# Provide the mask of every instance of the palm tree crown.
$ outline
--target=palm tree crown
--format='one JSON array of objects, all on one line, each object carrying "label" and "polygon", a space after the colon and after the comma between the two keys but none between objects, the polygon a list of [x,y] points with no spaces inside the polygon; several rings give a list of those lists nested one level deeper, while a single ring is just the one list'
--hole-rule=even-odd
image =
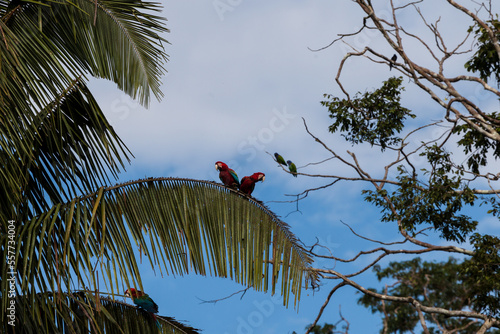
[{"label": "palm tree crown", "polygon": [[[2,296],[8,296],[10,278],[16,279],[15,297],[2,298],[2,330],[7,331],[20,330],[27,333],[80,332],[94,331],[135,333],[155,330],[155,325],[138,310],[116,299],[125,286],[142,288],[136,257],[146,255],[152,265],[167,273],[185,274],[190,272],[226,277],[261,291],[279,290],[287,304],[291,295],[298,301],[303,283],[316,278],[308,273],[311,258],[285,224],[263,204],[238,192],[209,181],[169,178],[137,180],[110,187],[106,186],[130,158],[130,153],[107,120],[86,84],[88,76],[112,80],[118,88],[147,106],[152,96],[161,99],[160,83],[167,57],[162,45],[168,42],[160,35],[167,32],[157,4],[138,0],[111,1],[105,0],[0,1],[0,123],[1,193],[0,255],[7,260],[0,263]],[[173,333],[196,333],[196,329],[180,324],[171,318],[159,316],[162,328]],[[16,304],[16,328],[9,325],[6,311],[12,299]],[[99,280],[106,281],[107,291],[99,291]]]}]

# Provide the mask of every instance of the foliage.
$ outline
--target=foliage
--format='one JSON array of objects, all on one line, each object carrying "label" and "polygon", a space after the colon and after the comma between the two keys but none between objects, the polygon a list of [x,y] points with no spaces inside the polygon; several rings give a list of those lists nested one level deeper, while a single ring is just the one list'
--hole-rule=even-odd
[{"label": "foliage", "polygon": [[[468,155],[467,160],[467,167],[474,173],[479,174],[481,166],[487,166],[488,162],[488,157],[489,155],[496,160],[500,158],[500,142],[490,139],[482,133],[473,128],[468,123],[456,125],[453,130],[454,134],[460,135],[460,138],[457,142],[458,146],[463,148],[464,153]],[[484,116],[491,120],[493,124],[496,124],[496,131],[500,134],[500,115],[496,112]],[[477,121],[472,120],[473,123],[478,124]]]},{"label": "foliage", "polygon": [[346,132],[343,136],[353,144],[367,142],[372,145],[379,145],[383,151],[389,145],[396,144],[402,140],[394,135],[403,129],[406,117],[415,117],[409,110],[400,105],[400,96],[405,87],[401,87],[403,77],[392,77],[385,81],[382,86],[373,92],[357,93],[353,99],[342,99],[326,94],[323,96],[330,101],[322,101],[321,104],[329,109],[330,115],[335,121],[328,129],[332,133],[337,131]]},{"label": "foliage", "polygon": [[[326,323],[322,325],[324,326],[316,325],[310,325],[306,326],[306,330],[307,328],[311,334],[328,334],[339,333],[333,331],[336,329],[336,325]],[[298,333],[294,331],[292,334],[296,334]]]},{"label": "foliage", "polygon": [[414,231],[419,225],[432,224],[436,230],[441,232],[441,237],[448,240],[464,242],[469,234],[475,230],[478,223],[466,215],[460,213],[465,205],[473,206],[477,197],[462,179],[460,170],[453,170],[450,154],[439,147],[435,145],[426,149],[421,155],[426,157],[432,167],[428,170],[423,169],[424,174],[428,175],[428,179],[424,182],[419,181],[417,174],[409,174],[403,167],[399,168],[400,175],[397,177],[399,185],[396,190],[391,193],[385,190],[376,191],[368,190],[363,191],[366,195],[365,199],[382,208],[382,221],[399,221],[405,230]]},{"label": "foliage", "polygon": [[472,296],[472,306],[479,311],[494,317],[500,317],[500,238],[489,235],[481,235],[476,233],[471,237],[471,241],[474,247],[474,253],[470,260],[466,261],[460,270],[463,277],[464,284],[470,287]]},{"label": "foliage", "polygon": [[[486,81],[493,75],[497,82],[500,82],[500,60],[497,52],[494,47],[493,42],[489,33],[483,26],[477,24],[470,27],[468,32],[472,32],[477,38],[477,50],[470,60],[465,63],[465,68],[470,72],[479,72],[480,78],[485,81]],[[497,19],[493,19],[486,22],[489,27],[497,38],[500,38],[500,21]]]},{"label": "foliage", "polygon": [[[46,213],[18,226],[18,232],[23,240],[30,242],[17,244],[17,262],[24,265],[19,269],[19,281],[23,291],[54,291],[79,286],[97,287],[99,272],[108,278],[107,282],[110,286],[108,293],[118,294],[130,286],[142,287],[135,250],[145,254],[152,266],[157,266],[168,275],[183,275],[192,271],[197,274],[232,278],[237,282],[260,290],[276,292],[279,274],[288,277],[281,284],[281,293],[286,304],[291,291],[299,298],[304,273],[311,260],[288,229],[287,225],[261,204],[236,192],[229,191],[222,185],[204,181],[170,178],[149,178],[101,189],[97,192],[54,207]],[[44,274],[34,276],[40,266]],[[259,235],[258,241],[254,240],[253,235]]]},{"label": "foliage", "polygon": [[323,326],[316,325],[316,326],[309,326],[306,328],[310,329],[312,334],[332,334],[335,327],[334,325],[325,323]]},{"label": "foliage", "polygon": [[[328,180],[325,185],[305,190],[302,195],[346,182],[357,182],[363,186],[362,198],[380,209],[381,215],[367,218],[390,224],[399,232],[400,240],[377,238],[357,231],[345,222],[354,235],[377,245],[344,258],[331,251],[331,255],[314,254],[324,260],[331,259],[333,265],[315,269],[325,279],[336,282],[312,325],[314,329],[334,293],[346,285],[362,293],[359,303],[383,317],[382,333],[422,332],[428,334],[441,332],[474,333],[498,332],[500,327],[499,264],[500,238],[482,227],[479,235],[480,222],[488,220],[498,223],[500,208],[500,174],[495,163],[500,157],[500,118],[497,109],[500,91],[486,82],[491,79],[500,80],[500,24],[496,9],[498,4],[490,1],[461,4],[454,0],[447,0],[439,4],[429,1],[409,1],[402,3],[387,1],[352,0],[353,5],[363,13],[358,22],[363,25],[354,31],[342,32],[326,48],[341,43],[349,49],[340,62],[335,79],[343,96],[325,94],[323,103],[334,122],[327,128],[353,146],[365,143],[381,147],[381,152],[366,159],[353,149],[345,150],[338,142],[331,146],[313,134],[306,125],[306,131],[325,149],[327,156],[323,161],[306,165],[302,174]],[[370,66],[383,66],[401,73],[402,77],[391,77],[374,91],[362,93],[362,87],[353,94],[341,80],[362,76],[356,59],[371,60]],[[367,288],[358,281],[371,267],[386,287],[378,289]],[[458,14],[469,21],[461,25],[457,20],[446,21],[435,17],[435,6],[442,6],[452,15]],[[403,77],[412,87],[414,106],[401,106]],[[450,256],[449,262],[424,262],[417,257],[424,253],[430,260],[444,253]],[[400,256],[401,262],[391,262],[384,270],[379,264],[385,257]],[[325,173],[314,169],[325,163],[334,164],[335,172]],[[464,65],[464,55],[471,56],[464,69],[477,75],[460,73],[457,69]],[[317,242],[310,249],[325,247]],[[471,38],[478,42],[469,49]],[[336,269],[338,263],[345,265],[342,269]],[[446,34],[453,31],[453,38]]]},{"label": "foliage", "polygon": [[[455,258],[450,258],[445,262],[430,262],[422,261],[419,257],[408,261],[391,262],[385,269],[378,265],[372,267],[379,281],[386,281],[385,287],[378,292],[382,294],[387,294],[399,296],[410,296],[427,305],[433,305],[452,310],[465,310],[472,306],[471,301],[476,297],[475,292],[468,284],[464,284],[464,280],[457,279],[458,273],[463,270],[465,263],[459,263]],[[417,311],[411,304],[407,304],[385,301],[364,294],[357,302],[362,305],[369,308],[374,313],[380,313],[386,324],[387,333],[415,332],[419,325],[419,316]],[[455,318],[437,314],[426,314],[425,317],[429,331],[434,334],[445,331],[449,332],[456,330],[460,333],[476,333],[481,324],[465,318]]]},{"label": "foliage", "polygon": [[[105,332],[119,332],[128,334],[141,333],[154,333],[160,329],[162,333],[181,334],[195,334],[201,332],[197,329],[181,323],[170,317],[157,316],[158,324],[150,314],[135,307],[107,297],[96,295],[87,291],[79,291],[72,293],[38,293],[33,303],[39,312],[39,319],[29,316],[29,312],[21,312],[19,321],[23,325],[16,328],[22,328],[23,333],[31,333],[35,334],[41,332],[52,333],[63,332],[59,330],[63,328],[65,333],[88,333],[90,328],[92,333]],[[33,307],[27,304],[27,298],[20,297],[16,298],[16,306],[20,309]],[[58,309],[57,313],[53,314],[52,309]],[[57,308],[56,303],[64,306]],[[71,317],[72,321],[67,321],[67,317]]]}]

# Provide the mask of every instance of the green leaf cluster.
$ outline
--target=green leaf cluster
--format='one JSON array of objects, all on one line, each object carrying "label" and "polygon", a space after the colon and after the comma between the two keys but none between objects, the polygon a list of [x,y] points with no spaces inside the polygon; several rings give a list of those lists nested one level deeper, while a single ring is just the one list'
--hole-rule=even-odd
[{"label": "green leaf cluster", "polygon": [[401,93],[405,88],[401,86],[403,77],[392,77],[383,83],[382,87],[372,92],[366,92],[363,94],[357,93],[353,99],[340,99],[327,94],[323,96],[329,100],[320,103],[329,109],[330,118],[334,119],[334,123],[328,127],[330,132],[341,131],[348,142],[355,144],[366,142],[372,145],[379,145],[383,151],[387,146],[397,144],[402,140],[395,135],[404,128],[404,120],[408,117],[414,118],[416,116],[411,113],[409,109],[402,107],[400,103]]},{"label": "green leaf cluster", "polygon": [[[391,262],[386,268],[376,265],[373,269],[379,281],[388,280],[384,288],[379,290],[369,289],[377,293],[405,297],[410,296],[427,306],[442,308],[449,310],[466,310],[472,307],[473,300],[477,299],[476,292],[471,285],[465,284],[467,279],[460,274],[466,264],[460,263],[455,258],[450,258],[445,262],[430,262],[422,261],[419,257],[408,261],[396,262]],[[410,304],[383,301],[366,294],[359,298],[358,303],[368,308],[374,313],[380,313],[384,318],[386,329],[381,329],[379,333],[399,333],[410,332],[415,333],[419,325],[419,318],[417,310]],[[461,334],[476,333],[481,324],[477,322],[472,323],[470,319],[451,317],[439,314],[426,313],[424,316],[430,333],[439,333],[445,330],[450,332],[454,330]],[[497,329],[490,333],[500,333]]]},{"label": "green leaf cluster", "polygon": [[[478,49],[471,59],[465,63],[466,70],[470,72],[479,72],[480,78],[486,81],[493,75],[497,82],[500,82],[500,60],[498,54],[488,33],[484,27],[476,25],[469,27],[469,32],[473,32],[476,36]],[[487,21],[488,26],[492,29],[496,37],[500,39],[500,21],[496,18],[491,20]]]},{"label": "green leaf cluster", "polygon": [[[487,166],[488,160],[488,155],[492,155],[495,160],[500,158],[500,142],[493,140],[476,130],[472,128],[468,123],[456,125],[451,132],[462,137],[457,141],[458,146],[461,146],[467,156],[467,165],[473,173],[480,173],[479,167],[483,166]],[[495,123],[500,125],[500,114],[494,112],[486,115],[486,118],[490,120],[493,127]],[[500,126],[498,126],[494,129],[500,134]],[[471,121],[479,126],[479,122],[476,120],[471,120]]]},{"label": "green leaf cluster", "polygon": [[384,190],[375,191],[367,190],[363,191],[366,200],[382,208],[383,216],[382,221],[400,221],[403,228],[410,232],[414,231],[419,225],[430,224],[441,233],[442,238],[453,241],[464,242],[469,234],[475,230],[477,223],[468,216],[461,213],[464,206],[473,206],[477,197],[462,179],[461,172],[453,170],[449,154],[437,145],[428,147],[422,154],[430,163],[432,169],[422,171],[428,176],[427,183],[419,182],[417,174],[410,174],[403,168],[399,167],[398,185],[397,189],[391,192]]},{"label": "green leaf cluster", "polygon": [[336,325],[326,323],[321,326],[319,325],[313,326],[311,329],[311,326],[307,326],[306,329],[310,329],[310,333],[313,334],[333,334],[335,329],[336,329]]},{"label": "green leaf cluster", "polygon": [[134,0],[120,1],[63,0],[35,1],[0,1],[0,70],[0,161],[2,165],[0,172],[0,183],[3,190],[0,195],[1,220],[14,219],[21,221],[33,217],[47,210],[53,205],[94,190],[109,180],[107,175],[114,175],[123,168],[128,152],[105,117],[86,85],[88,75],[111,80],[121,89],[147,106],[152,94],[159,98],[162,94],[159,88],[164,71],[163,64],[167,58],[162,45],[166,41],[160,34],[168,31],[163,24],[165,19],[155,15],[160,7],[155,3]]},{"label": "green leaf cluster", "polygon": [[472,304],[474,308],[479,311],[495,317],[500,316],[500,238],[489,235],[481,235],[476,233],[471,237],[471,241],[474,247],[474,253],[469,261],[464,262],[461,272],[464,277],[464,283],[470,286],[473,297]]}]

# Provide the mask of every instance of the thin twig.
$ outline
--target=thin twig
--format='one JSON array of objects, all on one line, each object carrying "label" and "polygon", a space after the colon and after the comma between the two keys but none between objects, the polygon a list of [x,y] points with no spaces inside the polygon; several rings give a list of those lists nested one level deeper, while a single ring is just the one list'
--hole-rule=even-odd
[{"label": "thin twig", "polygon": [[197,297],[201,302],[200,304],[208,303],[212,303],[215,304],[220,301],[228,299],[240,293],[242,293],[240,300],[243,298],[247,291],[253,287],[253,285],[250,286],[246,288],[235,292],[225,297],[217,299],[211,300],[204,300],[202,299]]}]

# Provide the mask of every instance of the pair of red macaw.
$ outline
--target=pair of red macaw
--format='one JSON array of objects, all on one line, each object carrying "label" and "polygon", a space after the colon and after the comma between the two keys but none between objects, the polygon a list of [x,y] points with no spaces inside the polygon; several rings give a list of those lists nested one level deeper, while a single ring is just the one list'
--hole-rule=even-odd
[{"label": "pair of red macaw", "polygon": [[238,190],[238,189],[245,194],[250,196],[253,191],[255,187],[256,182],[264,181],[265,177],[265,174],[260,172],[255,173],[250,176],[243,177],[240,184],[238,176],[235,171],[229,168],[228,165],[220,161],[215,162],[215,167],[219,172],[219,177],[223,184],[231,188]]}]

